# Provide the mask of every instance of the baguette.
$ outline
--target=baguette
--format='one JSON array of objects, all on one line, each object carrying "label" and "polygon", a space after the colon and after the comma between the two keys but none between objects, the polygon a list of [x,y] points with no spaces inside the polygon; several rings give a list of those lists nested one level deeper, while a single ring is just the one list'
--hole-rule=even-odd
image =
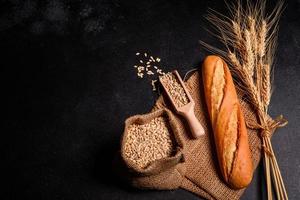
[{"label": "baguette", "polygon": [[247,131],[243,115],[232,78],[227,64],[218,56],[207,56],[203,63],[202,72],[204,84],[204,89],[206,102],[214,134],[214,137],[217,154],[222,176],[227,184],[234,189],[240,189],[246,187],[251,182],[253,174],[253,167],[250,149],[249,147],[248,140]]}]

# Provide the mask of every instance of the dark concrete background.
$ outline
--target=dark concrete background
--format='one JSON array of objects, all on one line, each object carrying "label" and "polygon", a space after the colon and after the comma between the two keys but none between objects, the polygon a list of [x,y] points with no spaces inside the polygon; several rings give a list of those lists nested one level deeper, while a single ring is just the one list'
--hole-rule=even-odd
[{"label": "dark concrete background", "polygon": [[[225,13],[223,1],[161,1],[77,0],[73,1],[51,0],[40,1],[34,0],[3,0],[0,7],[0,33],[2,81],[2,98],[5,102],[4,106],[4,127],[6,131],[1,131],[3,136],[4,160],[2,170],[4,174],[5,192],[1,199],[142,199],[198,199],[198,197],[184,190],[170,191],[139,191],[120,183],[119,178],[113,176],[115,166],[111,166],[111,161],[118,148],[124,120],[131,115],[148,112],[157,97],[152,91],[148,81],[137,79],[132,67],[135,63],[135,51],[146,51],[163,59],[164,70],[168,71],[177,68],[182,75],[190,69],[198,66],[207,53],[198,43],[199,39],[212,43],[216,43],[203,28],[208,26],[203,19],[208,6]],[[283,114],[289,121],[289,125],[277,131],[272,140],[289,195],[290,199],[300,199],[300,161],[299,156],[300,136],[299,132],[300,126],[300,55],[300,1],[286,1],[287,7],[280,22],[279,41],[275,67],[275,85],[270,110],[272,116]],[[262,199],[264,191],[262,176],[262,166],[260,165],[250,186],[246,191],[242,199]],[[272,5],[276,1],[269,1]]]}]

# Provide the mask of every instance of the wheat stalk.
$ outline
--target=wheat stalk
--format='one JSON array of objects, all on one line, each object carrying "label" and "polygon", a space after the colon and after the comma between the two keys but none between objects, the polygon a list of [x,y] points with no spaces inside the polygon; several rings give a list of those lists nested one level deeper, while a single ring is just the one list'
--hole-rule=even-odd
[{"label": "wheat stalk", "polygon": [[268,120],[269,116],[267,112],[271,97],[271,73],[277,37],[278,23],[280,15],[283,9],[283,2],[279,1],[274,9],[269,15],[265,15],[265,0],[259,1],[255,4],[248,2],[246,8],[243,7],[240,0],[233,2],[232,5],[228,5],[231,16],[227,17],[215,11],[211,10],[207,16],[208,21],[212,23],[215,27],[216,33],[212,32],[224,45],[226,49],[225,51],[214,47],[202,41],[199,42],[209,50],[217,53],[230,63],[231,70],[237,78],[236,85],[247,95],[247,99],[253,106],[257,112],[260,125],[262,142],[264,151],[265,171],[267,186],[267,191],[268,199],[272,199],[272,186],[271,181],[273,181],[278,199],[288,199],[286,191],[271,143],[270,136],[273,131],[283,123],[287,123],[281,119],[272,121]]}]

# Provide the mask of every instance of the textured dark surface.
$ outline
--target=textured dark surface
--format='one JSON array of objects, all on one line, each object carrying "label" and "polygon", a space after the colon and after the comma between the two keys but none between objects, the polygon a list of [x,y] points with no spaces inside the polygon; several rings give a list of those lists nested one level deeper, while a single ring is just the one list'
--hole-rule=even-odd
[{"label": "textured dark surface", "polygon": [[[153,94],[147,81],[137,79],[132,66],[136,63],[135,51],[147,51],[162,58],[165,71],[177,68],[182,75],[190,69],[198,66],[207,53],[198,44],[199,39],[214,43],[213,39],[204,30],[205,23],[203,17],[208,7],[223,11],[225,4],[221,1],[134,1],[102,0],[72,1],[50,0],[45,1],[23,0],[3,0],[0,7],[0,32],[2,81],[5,116],[5,125],[6,131],[2,131],[4,154],[5,192],[1,199],[166,199],[198,199],[198,197],[184,190],[170,191],[141,191],[130,188],[120,182],[118,177],[113,176],[115,166],[111,165],[112,158],[118,149],[124,120],[131,115],[148,112],[157,96]],[[275,71],[275,85],[270,110],[272,117],[282,113],[289,121],[289,125],[277,131],[272,140],[289,195],[290,199],[300,199],[300,161],[299,157],[300,135],[300,53],[300,2],[289,0],[280,24],[279,41]],[[262,180],[263,168],[259,166],[252,183],[241,199],[262,199],[264,189]]]}]

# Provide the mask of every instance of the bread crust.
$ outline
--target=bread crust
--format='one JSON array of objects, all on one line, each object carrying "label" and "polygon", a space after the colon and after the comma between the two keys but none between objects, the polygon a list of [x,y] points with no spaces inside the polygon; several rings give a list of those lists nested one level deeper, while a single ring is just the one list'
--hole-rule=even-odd
[{"label": "bread crust", "polygon": [[[226,183],[233,189],[240,189],[248,186],[252,179],[253,173],[253,167],[250,148],[249,148],[247,131],[244,118],[237,95],[230,71],[227,65],[220,57],[211,55],[213,56],[207,56],[203,63],[202,69],[202,73],[204,84],[205,97],[213,130],[216,149],[221,172]],[[219,82],[213,83],[214,78],[216,79],[224,78],[225,82],[224,87],[220,87]],[[212,98],[222,98],[220,105],[211,103],[216,100]],[[223,73],[219,73],[220,69],[216,74],[216,68],[223,67]],[[212,92],[212,89],[220,91],[213,93],[221,96],[211,96]],[[214,77],[219,76],[221,77]]]}]

